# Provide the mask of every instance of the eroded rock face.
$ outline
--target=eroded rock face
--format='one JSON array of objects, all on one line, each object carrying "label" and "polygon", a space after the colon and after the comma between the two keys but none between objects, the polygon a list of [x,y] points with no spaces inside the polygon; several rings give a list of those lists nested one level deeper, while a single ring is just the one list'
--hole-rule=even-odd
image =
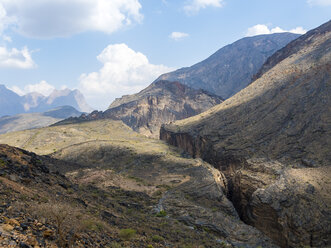
[{"label": "eroded rock face", "polygon": [[331,245],[330,237],[331,223],[331,213],[330,209],[331,203],[329,177],[331,171],[330,167],[289,169],[280,175],[279,179],[264,188],[257,189],[251,196],[247,210],[247,222],[262,230],[270,237],[275,240],[279,240],[279,244],[283,247],[293,247],[309,245],[311,247],[326,247]]},{"label": "eroded rock face", "polygon": [[[300,41],[299,49],[288,52],[294,46],[291,42],[285,49],[285,56],[277,55],[282,59],[248,87],[221,104],[197,116],[161,127],[160,137],[169,143],[180,147],[192,155],[203,159],[222,171],[228,180],[227,195],[233,203],[242,219],[262,231],[283,247],[318,246],[326,246],[331,244],[330,231],[331,216],[330,197],[325,192],[330,191],[330,175],[331,119],[331,74],[331,34],[330,21],[317,29],[309,32]],[[315,187],[312,182],[320,181],[320,187]],[[307,174],[317,175],[306,180]],[[320,172],[326,173],[327,177],[321,176]]]},{"label": "eroded rock face", "polygon": [[222,102],[222,98],[202,90],[197,90],[176,82],[163,81],[159,81],[152,84],[142,91],[136,94],[124,96],[121,98],[117,99],[110,105],[108,110],[101,112],[95,111],[88,115],[83,115],[78,118],[71,118],[61,122],[57,123],[57,125],[102,119],[110,119],[121,120],[127,125],[136,131],[150,137],[158,138],[160,126],[163,124],[193,116],[198,114]]},{"label": "eroded rock face", "polygon": [[[100,141],[101,142],[83,143],[70,147],[65,148],[52,155],[57,158],[72,162],[76,162],[92,169],[98,164],[99,170],[112,169],[122,174],[126,173],[139,179],[143,182],[149,182],[151,188],[159,184],[158,188],[168,185],[169,189],[164,193],[155,208],[154,212],[164,211],[172,218],[176,219],[195,229],[204,230],[213,233],[222,240],[227,243],[236,247],[278,247],[266,235],[241,221],[236,210],[231,202],[226,196],[226,190],[228,182],[223,173],[213,167],[200,159],[187,159],[179,158],[175,159],[161,154],[149,155],[135,154],[134,157],[124,164],[114,163],[115,160],[124,161],[129,157],[128,150],[116,148],[116,146],[110,145],[106,142]],[[107,178],[99,176],[98,180],[103,184],[107,184]]]}]

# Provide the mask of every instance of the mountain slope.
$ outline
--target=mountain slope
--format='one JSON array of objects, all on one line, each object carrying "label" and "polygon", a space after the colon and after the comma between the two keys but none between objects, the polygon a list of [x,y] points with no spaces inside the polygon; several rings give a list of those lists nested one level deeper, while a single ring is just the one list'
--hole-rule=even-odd
[{"label": "mountain slope", "polygon": [[[87,168],[82,165],[74,164],[61,160],[53,159],[47,156],[41,156],[16,148],[0,144],[0,244],[1,248],[24,247],[75,247],[79,248],[88,247],[147,247],[151,245],[155,247],[184,247],[193,244],[203,244],[212,247],[220,246],[214,234],[190,229],[173,218],[161,218],[151,212],[151,208],[156,205],[160,194],[155,197],[134,189],[125,189],[109,185],[102,187],[96,184],[91,176],[87,181],[85,171],[98,172],[93,166]],[[121,182],[135,186],[139,184],[133,179],[119,174],[114,181],[120,178]],[[105,170],[105,174],[116,176],[111,170]],[[68,177],[64,176],[60,171],[67,171]],[[162,194],[164,190],[160,188],[157,192]],[[112,182],[111,177],[107,183]],[[224,244],[219,247],[226,247]],[[84,178],[80,178],[83,174]]]},{"label": "mountain slope", "polygon": [[21,99],[19,95],[8,89],[3,85],[0,85],[0,117],[2,116],[16,114],[24,112],[24,109],[20,102]]},{"label": "mountain slope", "polygon": [[56,124],[74,123],[87,120],[108,119],[122,120],[125,124],[129,126],[134,130],[150,137],[158,138],[161,124],[168,123],[177,120],[183,119],[200,113],[222,102],[221,98],[215,95],[206,92],[202,90],[197,90],[181,84],[177,82],[161,81],[153,83],[147,88],[136,94],[124,96],[121,98],[115,100],[105,112],[92,112],[89,116],[84,115],[78,118],[72,118]]},{"label": "mountain slope", "polygon": [[247,86],[251,81],[252,76],[257,73],[260,68],[270,55],[286,45],[291,41],[300,35],[289,33],[280,33],[278,34],[263,35],[244,38],[222,48],[205,60],[190,67],[177,70],[160,76],[156,81],[161,80],[177,81],[197,89],[204,89],[215,94],[220,96],[225,100]]},{"label": "mountain slope", "polygon": [[[137,230],[137,238],[126,241],[125,246],[136,247],[146,247],[148,242],[153,243],[153,247],[182,247],[203,245],[207,247],[276,247],[266,236],[254,228],[243,223],[239,218],[233,206],[223,193],[227,183],[222,173],[199,159],[184,158],[177,150],[161,141],[148,138],[133,131],[120,121],[106,120],[99,120],[82,123],[50,127],[0,135],[0,143],[6,143],[48,155],[60,162],[49,168],[58,170],[66,175],[70,182],[79,185],[74,191],[72,186],[68,186],[73,192],[73,198],[78,198],[77,202],[87,204],[86,211],[93,213],[98,217],[104,217],[108,224],[116,228],[132,228]],[[84,188],[88,190],[83,198],[76,195]],[[164,238],[151,239],[152,235],[156,234]],[[112,231],[109,236],[116,236],[117,232]],[[12,173],[5,172],[8,178]]]},{"label": "mountain slope", "polygon": [[331,198],[324,192],[329,190],[330,177],[322,179],[325,172],[330,176],[331,154],[331,27],[329,22],[307,34],[287,45],[277,57],[283,58],[249,86],[221,104],[197,116],[161,128],[161,138],[188,151],[194,156],[201,157],[223,171],[230,182],[228,193],[243,220],[257,227],[275,240],[283,247],[295,247],[307,245],[320,247],[331,245],[329,233]]},{"label": "mountain slope", "polygon": [[10,132],[43,127],[48,126],[55,123],[67,118],[80,116],[82,113],[70,106],[63,106],[53,109],[52,109],[43,113],[28,113],[2,117],[0,119],[0,134]]}]

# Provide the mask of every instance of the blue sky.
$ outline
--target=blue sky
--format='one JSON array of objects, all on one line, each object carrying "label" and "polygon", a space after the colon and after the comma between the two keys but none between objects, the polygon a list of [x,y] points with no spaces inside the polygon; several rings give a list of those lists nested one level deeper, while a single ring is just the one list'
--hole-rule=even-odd
[{"label": "blue sky", "polygon": [[135,93],[148,85],[161,74],[185,66],[189,66],[206,58],[222,47],[248,35],[288,31],[302,33],[316,27],[329,20],[331,15],[331,0],[217,0],[47,0],[0,0],[0,83],[3,84],[21,94],[37,91],[47,95],[55,88],[60,89],[65,87],[79,89],[85,96],[89,104],[98,109],[105,109],[115,97]]}]

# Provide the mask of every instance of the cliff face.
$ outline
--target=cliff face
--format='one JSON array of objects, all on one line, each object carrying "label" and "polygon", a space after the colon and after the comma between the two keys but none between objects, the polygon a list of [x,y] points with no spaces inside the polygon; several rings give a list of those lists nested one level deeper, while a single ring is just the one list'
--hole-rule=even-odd
[{"label": "cliff face", "polygon": [[307,245],[320,247],[330,245],[331,201],[327,193],[330,189],[330,178],[324,175],[330,175],[331,153],[331,98],[331,34],[330,21],[292,43],[278,53],[279,62],[265,72],[254,82],[246,88],[221,104],[199,115],[161,128],[160,137],[169,143],[180,147],[194,156],[202,158],[221,170],[228,179],[227,193],[244,221],[257,227],[283,247],[295,247]]},{"label": "cliff face", "polygon": [[78,118],[72,118],[59,123],[58,124],[78,122],[87,120],[108,119],[122,120],[125,124],[129,126],[134,130],[150,137],[158,138],[160,126],[163,124],[193,116],[198,114],[222,102],[222,98],[202,90],[197,90],[176,82],[163,81],[159,81],[152,84],[141,92],[133,95],[124,96],[121,98],[117,99],[110,105],[109,109],[103,112],[93,112],[89,115],[84,115]]},{"label": "cliff face", "polygon": [[257,73],[259,69],[267,59],[270,56],[279,49],[285,46],[291,41],[300,35],[289,33],[279,33],[277,34],[263,35],[252,37],[246,37],[222,48],[205,60],[190,67],[180,69],[160,76],[156,81],[163,80],[176,81],[197,89],[204,89],[222,97],[223,99],[227,99],[247,86],[251,81],[252,76]]}]

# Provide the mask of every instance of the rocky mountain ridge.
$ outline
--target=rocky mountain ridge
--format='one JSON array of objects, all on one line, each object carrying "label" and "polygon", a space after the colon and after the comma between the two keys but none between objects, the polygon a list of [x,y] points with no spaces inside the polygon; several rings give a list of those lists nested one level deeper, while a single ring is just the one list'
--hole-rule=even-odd
[{"label": "rocky mountain ridge", "polygon": [[272,54],[286,45],[291,41],[299,37],[299,34],[285,33],[278,33],[244,38],[222,48],[205,60],[198,63],[190,67],[182,68],[175,71],[160,76],[156,81],[163,80],[176,81],[197,89],[203,89],[220,96],[224,99],[227,99],[247,86],[251,82],[251,78],[255,75],[264,63]]},{"label": "rocky mountain ridge", "polygon": [[100,112],[95,111],[88,115],[83,115],[78,118],[71,118],[60,122],[55,125],[57,125],[102,119],[107,119],[122,120],[125,124],[129,126],[134,130],[150,137],[158,138],[160,126],[163,124],[182,119],[198,114],[222,102],[222,98],[202,90],[197,90],[176,82],[162,81],[158,81],[153,83],[147,88],[136,94],[125,96],[114,101],[105,112]]},{"label": "rocky mountain ridge", "polygon": [[263,72],[258,79],[237,94],[202,114],[161,127],[160,137],[169,143],[180,147],[195,157],[200,157],[222,171],[228,180],[227,194],[243,220],[259,229],[270,237],[282,247],[296,247],[300,246],[323,247],[331,245],[330,232],[330,215],[331,197],[326,193],[330,190],[331,158],[330,154],[331,128],[331,80],[331,26],[328,22],[287,45],[286,47],[271,57],[268,63],[274,65]]}]

